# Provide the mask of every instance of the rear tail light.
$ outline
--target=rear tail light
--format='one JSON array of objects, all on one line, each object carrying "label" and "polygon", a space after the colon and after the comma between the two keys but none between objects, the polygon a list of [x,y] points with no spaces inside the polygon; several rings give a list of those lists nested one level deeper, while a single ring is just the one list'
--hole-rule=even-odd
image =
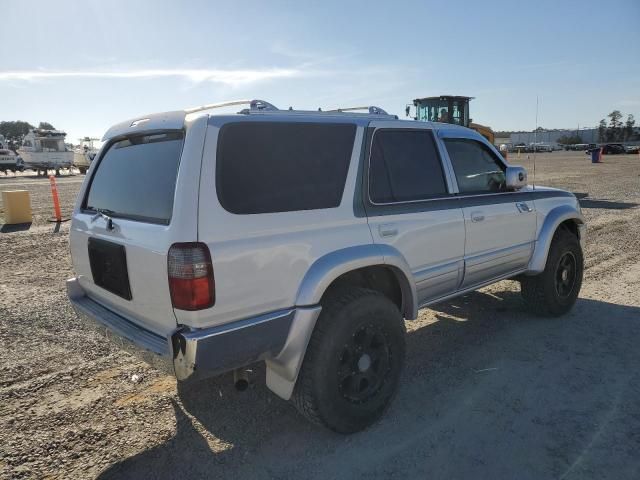
[{"label": "rear tail light", "polygon": [[172,303],[174,308],[191,311],[209,308],[215,304],[215,287],[212,264],[209,249],[204,243],[176,243],[171,246],[168,253],[168,273],[169,285]]}]

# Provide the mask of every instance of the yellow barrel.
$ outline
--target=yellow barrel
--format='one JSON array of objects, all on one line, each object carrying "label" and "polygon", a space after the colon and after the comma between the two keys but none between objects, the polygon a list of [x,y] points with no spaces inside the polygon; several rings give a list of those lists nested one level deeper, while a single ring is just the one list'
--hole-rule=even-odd
[{"label": "yellow barrel", "polygon": [[19,190],[15,191],[2,191],[2,201],[4,212],[4,224],[15,224],[28,223],[32,222],[32,215],[29,192],[26,190]]}]

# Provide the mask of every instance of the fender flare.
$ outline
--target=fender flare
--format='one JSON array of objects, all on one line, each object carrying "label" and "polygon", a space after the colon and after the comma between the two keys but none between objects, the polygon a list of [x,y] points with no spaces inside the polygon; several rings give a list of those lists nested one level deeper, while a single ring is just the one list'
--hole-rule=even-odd
[{"label": "fender flare", "polygon": [[549,251],[553,237],[558,227],[564,222],[568,220],[573,220],[579,226],[584,224],[584,218],[579,209],[573,206],[565,204],[555,207],[547,214],[535,244],[535,248],[526,273],[530,275],[538,274],[544,271]]},{"label": "fender flare", "polygon": [[406,319],[415,319],[417,315],[417,300],[415,284],[409,265],[399,251],[388,245],[369,244],[345,248],[329,253],[313,263],[305,275],[299,288],[296,299],[296,313],[288,337],[282,350],[275,357],[266,359],[266,383],[269,389],[285,400],[290,400],[310,338],[321,310],[319,303],[324,293],[331,283],[341,275],[353,270],[369,266],[389,266],[396,276],[402,290],[402,312]]},{"label": "fender flare", "polygon": [[319,303],[324,293],[331,283],[341,275],[360,268],[379,265],[390,267],[399,283],[402,294],[402,313],[406,319],[415,319],[417,315],[417,299],[415,283],[409,266],[403,255],[396,249],[386,244],[365,244],[346,248],[334,251],[322,257],[312,264],[302,281],[297,294],[296,301],[296,306],[311,306]]}]

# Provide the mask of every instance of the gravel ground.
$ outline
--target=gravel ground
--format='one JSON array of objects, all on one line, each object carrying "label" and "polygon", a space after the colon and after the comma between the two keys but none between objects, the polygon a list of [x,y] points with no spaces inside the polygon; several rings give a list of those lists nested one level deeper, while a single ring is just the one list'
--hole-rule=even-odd
[{"label": "gravel ground", "polygon": [[[351,478],[507,478],[640,479],[640,223],[640,160],[637,156],[606,156],[602,165],[590,165],[582,153],[556,152],[537,156],[537,183],[565,188],[581,194],[583,211],[589,223],[585,281],[576,309],[561,319],[539,319],[526,312],[515,282],[506,281],[421,312],[419,319],[409,323],[407,364],[397,398],[386,416],[376,426],[354,436],[341,436],[307,424],[292,407],[265,389],[263,366],[255,366],[249,391],[235,392],[229,374],[183,391],[174,381],[106,343],[77,320],[65,297],[64,282],[72,273],[68,251],[68,222],[55,234],[53,224],[47,222],[52,213],[48,180],[31,177],[0,177],[0,190],[26,188],[31,192],[35,222],[27,229],[0,227],[0,421],[0,477],[5,478]],[[68,215],[83,176],[64,176],[57,181],[64,215]],[[531,159],[510,159],[531,169]]]}]

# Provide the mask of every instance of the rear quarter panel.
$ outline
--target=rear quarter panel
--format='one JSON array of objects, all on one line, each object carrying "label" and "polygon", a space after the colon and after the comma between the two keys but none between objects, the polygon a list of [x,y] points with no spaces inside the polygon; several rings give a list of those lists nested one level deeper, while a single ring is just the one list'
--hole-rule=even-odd
[{"label": "rear quarter panel", "polygon": [[213,264],[216,289],[216,303],[212,308],[197,312],[179,312],[179,322],[194,327],[210,326],[294,306],[300,285],[306,273],[316,260],[333,251],[356,245],[371,244],[372,240],[366,218],[355,218],[353,210],[353,196],[364,129],[360,125],[356,131],[354,146],[341,203],[337,208],[292,212],[240,215],[230,213],[221,206],[217,197],[215,176],[216,156],[219,127],[209,124],[203,156],[200,191],[199,226],[198,238],[209,246]]}]

